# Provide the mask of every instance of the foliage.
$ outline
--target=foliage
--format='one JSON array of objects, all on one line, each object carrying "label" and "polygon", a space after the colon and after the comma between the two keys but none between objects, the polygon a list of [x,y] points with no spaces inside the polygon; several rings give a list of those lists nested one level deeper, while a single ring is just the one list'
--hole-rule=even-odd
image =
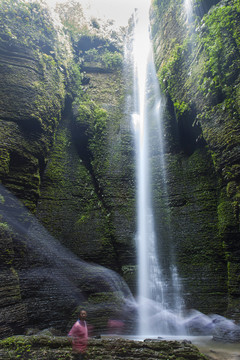
[{"label": "foliage", "polygon": [[181,102],[178,100],[177,99],[174,103],[174,107],[176,111],[177,117],[180,116],[181,116],[186,112],[190,110],[189,104],[187,104],[187,103],[183,101]]},{"label": "foliage", "polygon": [[75,114],[75,123],[77,127],[81,131],[83,125],[86,130],[86,135],[89,140],[89,147],[92,152],[99,151],[98,146],[100,146],[100,143],[104,143],[105,136],[105,132],[107,127],[107,112],[103,109],[96,105],[93,101],[86,98],[85,99],[80,97],[81,98],[76,98],[73,104],[73,110]]},{"label": "foliage", "polygon": [[200,89],[203,93],[221,91],[226,97],[231,96],[228,86],[234,78],[236,78],[239,71],[240,62],[239,57],[240,46],[239,35],[240,31],[239,27],[240,9],[239,2],[236,2],[231,5],[223,5],[220,7],[216,7],[211,10],[208,15],[203,17],[201,31],[199,34],[199,39],[200,43],[204,48],[209,58],[205,64],[205,75],[202,79],[199,90]]},{"label": "foliage", "polygon": [[185,61],[188,51],[188,49],[189,43],[187,38],[183,43],[182,45],[178,44],[173,41],[172,44],[173,49],[172,50],[167,62],[161,67],[158,73],[158,76],[161,86],[165,92],[168,91],[173,98],[174,100],[176,95],[174,95],[173,91],[175,83],[178,82],[177,77],[174,77],[173,74],[178,74],[179,76],[179,70],[181,66],[181,64]]},{"label": "foliage", "polygon": [[98,20],[95,18],[91,18],[91,23],[94,28],[99,29],[100,29],[100,26]]},{"label": "foliage", "polygon": [[82,92],[82,75],[80,71],[80,67],[78,63],[77,65],[73,60],[71,60],[68,67],[66,76],[69,83],[67,89],[72,93],[74,97],[76,96],[80,96],[80,95]]},{"label": "foliage", "polygon": [[18,358],[20,359],[30,355],[31,351],[31,345],[28,343],[27,342],[25,338],[20,336],[17,338],[13,338],[15,337],[9,338],[5,338],[7,339],[2,340],[1,345],[3,348],[6,348],[10,350],[9,353],[10,355],[12,353],[11,350],[15,353],[13,354],[14,358]]},{"label": "foliage", "polygon": [[87,61],[98,61],[99,59],[99,54],[97,49],[96,48],[92,48],[90,49],[85,52],[85,56],[84,56]]},{"label": "foliage", "polygon": [[[9,230],[9,226],[8,223],[4,222],[0,222],[0,232],[1,230],[5,231]],[[1,216],[0,219],[1,221]]]},{"label": "foliage", "polygon": [[56,9],[59,15],[61,21],[65,28],[70,34],[74,41],[77,37],[79,33],[87,33],[88,31],[88,27],[86,18],[85,18],[81,4],[77,1],[76,0],[72,0],[70,1],[65,1],[67,2],[57,4]]},{"label": "foliage", "polygon": [[17,0],[1,0],[0,5],[0,30],[3,40],[7,41],[9,45],[18,45],[21,43],[28,47],[36,48],[45,46],[49,46],[49,51],[53,49],[57,34],[56,30],[54,28],[53,22],[46,7],[43,7],[39,2],[35,1],[28,2]]},{"label": "foliage", "polygon": [[117,51],[113,52],[110,51],[106,49],[104,52],[102,52],[95,48],[92,48],[86,51],[84,56],[85,60],[95,62],[99,62],[104,65],[107,69],[112,69],[120,67],[122,64],[123,58],[122,54]]},{"label": "foliage", "polygon": [[[170,4],[174,1],[172,0],[153,0],[152,5],[156,10],[157,8],[158,13],[161,13],[166,7],[167,6],[172,5]],[[179,3],[179,0],[178,1]]]},{"label": "foliage", "polygon": [[122,65],[122,58],[123,60],[122,54],[116,51],[115,52],[111,52],[107,50],[106,50],[102,56],[102,61],[106,67],[111,69],[116,68]]}]

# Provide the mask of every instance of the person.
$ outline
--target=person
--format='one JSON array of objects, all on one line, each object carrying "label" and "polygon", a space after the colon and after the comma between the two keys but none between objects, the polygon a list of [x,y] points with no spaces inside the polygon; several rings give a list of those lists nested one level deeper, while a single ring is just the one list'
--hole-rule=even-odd
[{"label": "person", "polygon": [[124,322],[120,320],[109,319],[108,322],[108,333],[111,335],[117,334],[119,335],[123,333],[124,327]]},{"label": "person", "polygon": [[86,311],[82,309],[79,314],[79,318],[75,324],[73,326],[68,334],[69,338],[70,336],[72,340],[72,347],[74,358],[75,360],[79,360],[86,359],[86,353],[88,338],[88,330],[86,320],[87,316],[87,312]]}]

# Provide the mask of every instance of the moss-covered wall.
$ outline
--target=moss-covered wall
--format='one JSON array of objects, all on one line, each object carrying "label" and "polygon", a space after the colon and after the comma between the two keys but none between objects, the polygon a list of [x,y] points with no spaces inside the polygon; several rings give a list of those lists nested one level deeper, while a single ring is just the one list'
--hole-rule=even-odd
[{"label": "moss-covered wall", "polygon": [[[0,183],[20,199],[34,213],[40,192],[41,178],[53,140],[55,129],[61,117],[61,110],[64,103],[65,91],[63,71],[63,62],[59,53],[59,43],[57,33],[48,12],[37,3],[29,3],[4,0],[0,2],[0,134]],[[4,219],[3,203],[8,202],[5,197],[1,195],[1,213],[0,218],[1,232],[0,236],[1,258],[1,306],[0,310],[1,324],[1,337],[16,332],[22,332],[29,320],[29,309],[23,299],[24,286],[19,271],[27,262],[22,244],[24,240],[20,234],[16,234],[13,229]],[[28,226],[26,218],[22,216],[22,227]],[[7,206],[14,209],[14,204],[10,201]],[[18,220],[13,218],[13,223]]]},{"label": "moss-covered wall", "polygon": [[1,182],[16,195],[24,201],[28,208],[34,211],[39,195],[40,177],[44,169],[47,155],[53,141],[54,130],[61,116],[61,110],[64,102],[65,90],[62,63],[59,50],[58,36],[48,12],[37,3],[27,4],[21,1],[17,4],[13,1],[3,0],[0,5],[1,15],[1,29],[0,46],[1,62],[0,66],[1,80],[0,118],[1,134],[1,143],[0,147],[1,161]]},{"label": "moss-covered wall", "polygon": [[[134,228],[134,171],[132,159],[132,140],[131,133],[123,114],[124,106],[124,86],[121,62],[114,64],[87,61],[83,58],[81,70],[84,74],[82,91],[69,106],[63,115],[63,120],[57,131],[54,145],[43,178],[37,214],[42,223],[66,246],[83,259],[88,261],[92,261],[116,270],[121,273],[123,266],[134,264],[135,260],[134,240],[133,236]],[[109,59],[116,54],[108,51]],[[89,54],[84,56],[88,61]],[[96,61],[98,55],[95,51]]]},{"label": "moss-covered wall", "polygon": [[[183,1],[161,1],[153,1],[151,16],[155,58],[159,81],[163,92],[167,100],[167,111],[166,122],[168,145],[170,151],[167,155],[169,178],[169,197],[172,225],[177,251],[177,260],[184,287],[193,294],[192,300],[187,298],[187,303],[204,311],[228,311],[237,314],[239,306],[239,201],[238,197],[239,179],[239,64],[239,1],[192,2],[192,17],[187,16]],[[228,306],[226,302],[228,296]]]},{"label": "moss-covered wall", "polygon": [[[22,201],[48,231],[38,229],[34,242],[27,232],[30,225],[37,226],[25,210],[19,210],[15,224],[7,225],[2,212],[0,217],[1,275],[1,327],[3,335],[16,333],[29,326],[47,327],[52,324],[64,331],[70,317],[81,302],[90,309],[90,317],[96,320],[94,326],[104,332],[109,316],[121,316],[119,310],[124,304],[120,289],[124,288],[125,296],[130,296],[122,280],[106,269],[88,266],[79,259],[103,265],[122,274],[134,292],[136,267],[134,237],[135,227],[135,178],[133,140],[124,101],[132,81],[123,75],[121,42],[115,32],[104,37],[96,21],[91,24],[96,31],[92,34],[86,26],[78,27],[78,15],[73,27],[56,30],[47,10],[38,3],[9,0],[1,0],[0,5],[1,14],[0,25],[0,179],[1,183]],[[236,316],[239,308],[239,168],[239,0],[193,1],[192,18],[186,15],[183,1],[154,0],[151,9],[152,34],[158,78],[165,98],[164,133],[166,141],[165,156],[167,183],[163,191],[162,177],[158,173],[159,153],[152,148],[156,141],[154,135],[151,143],[154,192],[153,203],[156,216],[156,232],[164,239],[160,247],[159,256],[165,262],[175,259],[181,279],[186,306],[208,312],[227,313]],[[18,210],[17,201],[4,195],[0,200],[8,210]],[[62,249],[60,244],[72,251],[78,259],[67,253],[57,255],[56,248]],[[13,230],[16,224],[23,233],[16,235]],[[59,279],[64,279],[64,283],[59,284]]]},{"label": "moss-covered wall", "polygon": [[[0,4],[1,15],[0,48],[1,95],[0,106],[0,124],[1,128],[0,143],[0,176],[2,200],[0,217],[1,229],[0,245],[3,252],[3,261],[1,265],[1,336],[23,331],[28,326],[46,327],[53,325],[65,331],[69,318],[81,300],[87,306],[91,317],[96,318],[95,327],[104,331],[109,316],[115,317],[124,304],[120,290],[127,285],[111,271],[82,262],[97,263],[125,275],[132,287],[132,268],[135,263],[134,228],[134,170],[132,160],[132,140],[130,130],[123,115],[124,105],[124,83],[122,73],[122,59],[121,42],[116,46],[107,34],[91,34],[86,26],[72,29],[56,27],[47,9],[38,2],[2,0]],[[33,226],[34,218],[11,196],[5,195],[4,187],[9,190],[37,217],[45,229],[38,223]],[[72,255],[63,255],[61,245],[69,249],[78,257],[79,261]],[[54,249],[54,238],[59,246],[59,255]],[[37,233],[32,236],[32,227],[36,226]],[[12,219],[6,219],[8,210]],[[127,286],[124,295],[129,296]],[[115,43],[118,37],[114,32]]]}]

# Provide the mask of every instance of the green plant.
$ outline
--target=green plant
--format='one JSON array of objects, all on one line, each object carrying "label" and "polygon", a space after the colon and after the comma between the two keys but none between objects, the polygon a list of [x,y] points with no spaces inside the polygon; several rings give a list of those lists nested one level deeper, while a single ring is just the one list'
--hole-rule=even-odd
[{"label": "green plant", "polygon": [[[203,31],[200,32],[199,39],[200,44],[203,46],[207,54],[208,58],[205,64],[205,75],[202,79],[200,85],[200,90],[206,93],[210,91],[215,92],[221,89],[227,94],[228,90],[228,86],[229,79],[234,78],[239,68],[240,63],[238,54],[240,49],[238,18],[239,20],[240,10],[239,3],[237,2],[230,5],[223,5],[220,7],[213,8],[208,14],[203,17],[202,26]],[[232,39],[231,43],[228,39]]]},{"label": "green plant", "polygon": [[181,116],[186,112],[190,110],[190,109],[189,105],[185,102],[184,101],[180,102],[181,101],[177,100],[174,103],[174,109],[175,107],[177,117]]},{"label": "green plant", "polygon": [[17,43],[17,44],[21,43],[28,47],[37,48],[40,44],[48,45],[53,51],[53,44],[57,37],[57,33],[54,27],[53,22],[47,8],[42,6],[39,2],[30,2],[10,0],[2,0],[0,3],[0,27],[4,34],[7,41],[8,41],[9,45]]},{"label": "green plant", "polygon": [[93,48],[85,52],[85,57],[84,55],[85,60],[90,61],[99,61],[99,54],[97,49]]},{"label": "green plant", "polygon": [[122,65],[123,58],[122,54],[116,51],[115,52],[111,52],[107,50],[106,50],[101,57],[101,59],[103,63],[107,68],[111,69],[119,67]]},{"label": "green plant", "polygon": [[59,15],[61,21],[65,28],[65,29],[70,35],[73,40],[77,39],[77,38],[79,34],[87,31],[88,27],[86,19],[84,15],[83,10],[81,5],[78,1],[74,0],[70,0],[72,1],[65,1],[67,2],[57,4],[56,9]]},{"label": "green plant", "polygon": [[15,359],[29,358],[31,351],[31,345],[27,343],[24,337],[10,337],[12,338],[7,338],[2,341],[1,343],[2,347],[8,349],[8,352],[10,356],[10,359],[13,355]]}]

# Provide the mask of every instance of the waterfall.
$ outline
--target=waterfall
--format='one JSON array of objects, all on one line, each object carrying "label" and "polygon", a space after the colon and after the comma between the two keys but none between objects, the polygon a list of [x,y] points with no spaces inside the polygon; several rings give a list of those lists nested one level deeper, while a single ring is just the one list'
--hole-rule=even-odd
[{"label": "waterfall", "polygon": [[192,0],[184,0],[184,8],[187,20],[187,22],[191,22],[192,21],[193,13],[192,4]]},{"label": "waterfall", "polygon": [[152,177],[151,158],[152,148],[156,145],[159,156],[159,169],[162,180],[162,192],[167,194],[166,175],[164,156],[164,139],[161,120],[162,116],[163,101],[161,98],[154,63],[149,31],[149,4],[134,12],[134,30],[132,50],[133,54],[134,82],[134,103],[132,115],[132,121],[135,135],[136,153],[137,205],[137,227],[136,238],[138,257],[138,295],[139,317],[138,331],[139,335],[174,334],[183,333],[181,314],[182,301],[181,296],[181,288],[176,267],[173,262],[174,258],[171,248],[164,256],[168,257],[168,269],[163,268],[160,263],[158,254],[161,249],[161,239],[156,239],[154,214],[152,202]]}]

